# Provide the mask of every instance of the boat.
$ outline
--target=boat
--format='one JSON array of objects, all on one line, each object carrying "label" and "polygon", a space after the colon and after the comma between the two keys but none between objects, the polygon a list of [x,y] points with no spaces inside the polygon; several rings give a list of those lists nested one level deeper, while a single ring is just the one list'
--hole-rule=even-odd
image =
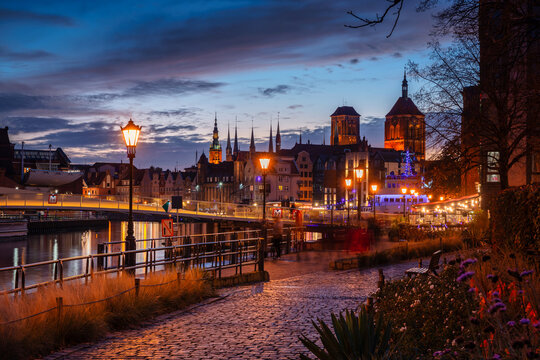
[{"label": "boat", "polygon": [[28,223],[26,219],[0,219],[0,238],[13,237],[27,236],[28,232]]},{"label": "boat", "polygon": [[79,171],[59,171],[47,170],[29,169],[25,175],[25,184],[33,186],[47,186],[51,187],[64,185],[76,181],[84,174]]}]

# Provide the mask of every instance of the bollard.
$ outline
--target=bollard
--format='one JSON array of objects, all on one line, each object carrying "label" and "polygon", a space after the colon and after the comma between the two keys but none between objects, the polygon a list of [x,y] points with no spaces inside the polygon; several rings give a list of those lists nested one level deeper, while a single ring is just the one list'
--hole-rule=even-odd
[{"label": "bollard", "polygon": [[419,259],[418,263],[418,267],[421,268],[422,266],[422,259]]},{"label": "bollard", "polygon": [[371,297],[367,297],[365,307],[367,311],[371,311],[373,308],[373,298]]},{"label": "bollard", "polygon": [[139,296],[140,284],[140,279],[138,278],[133,279],[135,280],[135,294],[137,298]]},{"label": "bollard", "polygon": [[378,270],[379,274],[378,288],[381,289],[383,288],[385,281],[385,277],[383,273],[383,269],[380,269]]}]

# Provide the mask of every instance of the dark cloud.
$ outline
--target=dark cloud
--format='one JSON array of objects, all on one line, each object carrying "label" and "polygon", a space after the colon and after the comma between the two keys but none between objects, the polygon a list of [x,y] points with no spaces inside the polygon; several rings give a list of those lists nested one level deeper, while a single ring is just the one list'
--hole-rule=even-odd
[{"label": "dark cloud", "polygon": [[300,104],[294,104],[289,106],[286,108],[294,110],[300,108],[301,108],[304,106]]},{"label": "dark cloud", "polygon": [[140,81],[134,86],[124,91],[121,95],[123,97],[134,97],[152,95],[175,95],[189,93],[203,92],[215,89],[225,84],[217,82],[210,82],[198,80],[170,79],[160,79],[153,81]]},{"label": "dark cloud", "polygon": [[264,96],[271,97],[277,94],[284,94],[290,91],[291,87],[287,85],[277,85],[276,87],[263,89],[259,88],[258,90],[260,94]]},{"label": "dark cloud", "polygon": [[381,59],[377,58],[379,57],[373,56],[368,60],[374,61],[378,61]]},{"label": "dark cloud", "polygon": [[397,58],[401,58],[404,56],[399,52],[394,52],[392,55],[392,57]]},{"label": "dark cloud", "polygon": [[147,114],[151,116],[170,117],[181,117],[193,115],[198,111],[202,110],[200,109],[187,108],[184,108],[180,109],[171,110],[159,111],[152,111]]},{"label": "dark cloud", "polygon": [[351,64],[356,64],[360,61],[356,58],[354,58],[349,61]]},{"label": "dark cloud", "polygon": [[51,14],[44,14],[35,12],[20,10],[13,10],[4,8],[0,8],[0,22],[7,21],[29,21],[38,22],[44,24],[67,26],[73,26],[74,24],[73,20],[69,17]]},{"label": "dark cloud", "polygon": [[46,58],[52,57],[54,55],[45,51],[40,50],[20,52],[7,50],[7,49],[0,47],[0,58],[8,60],[20,61],[22,60],[27,61],[36,60],[40,60]]}]

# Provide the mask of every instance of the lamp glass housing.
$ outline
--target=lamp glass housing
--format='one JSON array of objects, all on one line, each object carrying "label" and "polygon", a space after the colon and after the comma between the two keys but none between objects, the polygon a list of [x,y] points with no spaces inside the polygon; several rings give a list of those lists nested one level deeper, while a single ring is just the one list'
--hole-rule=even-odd
[{"label": "lamp glass housing", "polygon": [[404,196],[407,192],[407,188],[402,188],[401,191],[403,195],[404,193]]},{"label": "lamp glass housing", "polygon": [[345,178],[345,183],[347,187],[350,187],[352,184],[352,179],[348,178],[346,180]]},{"label": "lamp glass housing", "polygon": [[377,191],[378,187],[378,185],[371,185],[371,188],[374,193]]},{"label": "lamp glass housing", "polygon": [[259,159],[261,167],[263,170],[267,170],[269,166],[270,160],[270,158],[261,158]]},{"label": "lamp glass housing", "polygon": [[128,155],[134,155],[141,129],[141,127],[134,124],[131,118],[128,123],[125,127],[121,129],[126,146],[128,150]]},{"label": "lamp glass housing", "polygon": [[355,174],[357,179],[362,179],[364,174],[364,170],[362,169],[355,169]]}]

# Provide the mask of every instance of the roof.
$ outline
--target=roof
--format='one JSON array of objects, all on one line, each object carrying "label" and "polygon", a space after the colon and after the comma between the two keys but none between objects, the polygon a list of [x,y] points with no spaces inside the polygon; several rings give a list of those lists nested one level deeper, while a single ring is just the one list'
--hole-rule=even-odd
[{"label": "roof", "polygon": [[425,116],[419,110],[414,103],[409,97],[406,98],[400,97],[396,102],[390,111],[386,116],[401,115],[418,115]]},{"label": "roof", "polygon": [[360,116],[353,107],[349,106],[340,106],[342,107],[338,107],[331,116],[349,115],[350,116]]},{"label": "roof", "polygon": [[402,162],[402,153],[403,152],[388,148],[372,148],[372,153],[377,153],[380,155],[384,162]]},{"label": "roof", "polygon": [[230,161],[225,161],[218,164],[209,163],[207,169],[206,174],[204,175],[211,177],[234,176],[234,162]]}]

